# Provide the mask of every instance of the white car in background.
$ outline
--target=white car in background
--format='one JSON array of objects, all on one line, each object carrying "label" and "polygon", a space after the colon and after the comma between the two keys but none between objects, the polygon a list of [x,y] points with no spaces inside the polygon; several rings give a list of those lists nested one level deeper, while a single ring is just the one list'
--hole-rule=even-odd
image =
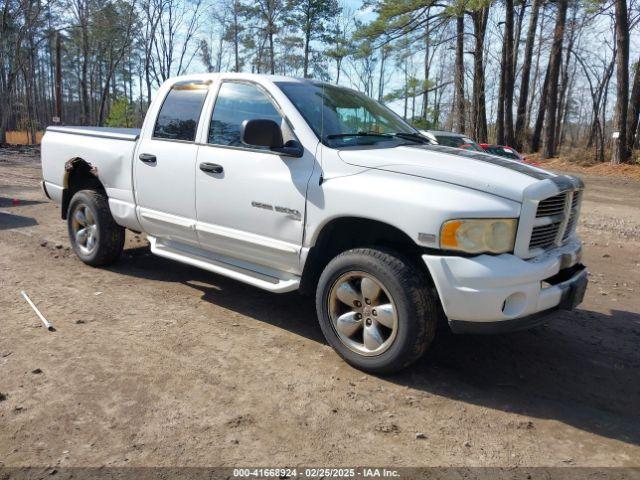
[{"label": "white car in background", "polygon": [[588,274],[581,262],[581,243],[576,233],[583,187],[580,178],[552,173],[521,163],[483,153],[445,146],[440,132],[429,132],[441,145],[432,145],[411,126],[386,107],[354,90],[309,80],[252,74],[202,74],[169,79],[159,90],[140,129],[49,126],[42,142],[43,189],[49,198],[61,204],[61,218],[66,219],[70,242],[77,256],[89,266],[103,266],[117,261],[123,249],[125,229],[146,233],[154,254],[211,271],[272,292],[302,291],[315,294],[318,320],[328,342],[346,361],[363,370],[379,373],[399,370],[422,356],[435,336],[438,321],[447,321],[452,331],[490,333],[531,327],[548,320],[549,311],[573,308],[583,300]]}]

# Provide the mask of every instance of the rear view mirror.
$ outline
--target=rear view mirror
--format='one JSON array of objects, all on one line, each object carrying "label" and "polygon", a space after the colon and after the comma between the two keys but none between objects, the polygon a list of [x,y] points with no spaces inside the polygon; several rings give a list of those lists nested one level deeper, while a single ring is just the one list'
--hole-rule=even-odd
[{"label": "rear view mirror", "polygon": [[252,119],[246,120],[242,123],[241,132],[241,142],[247,145],[257,147],[266,147],[273,151],[285,156],[301,157],[304,151],[301,145],[295,140],[290,140],[284,145],[282,131],[280,127],[275,121],[268,119]]},{"label": "rear view mirror", "polygon": [[265,147],[272,149],[283,148],[283,140],[281,128],[275,121],[268,119],[253,119],[242,122],[241,140],[244,144],[252,146]]}]

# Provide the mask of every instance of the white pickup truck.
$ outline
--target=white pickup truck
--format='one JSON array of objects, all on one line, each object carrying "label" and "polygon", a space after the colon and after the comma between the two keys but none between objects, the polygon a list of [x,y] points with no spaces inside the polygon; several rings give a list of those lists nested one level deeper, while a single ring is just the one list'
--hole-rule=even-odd
[{"label": "white pickup truck", "polygon": [[60,204],[74,251],[84,263],[97,267],[117,261],[123,249],[125,229],[147,233],[152,253],[214,272],[274,292],[315,292],[318,320],[329,344],[350,364],[373,373],[391,372],[407,366],[425,352],[441,323],[456,333],[493,333],[536,326],[553,310],[573,308],[583,300],[588,272],[581,263],[581,243],[576,234],[583,187],[582,181],[495,156],[434,145],[389,109],[354,90],[309,80],[248,74],[202,74],[171,79],[161,86],[140,130],[49,126],[42,142],[43,189],[48,197]]}]

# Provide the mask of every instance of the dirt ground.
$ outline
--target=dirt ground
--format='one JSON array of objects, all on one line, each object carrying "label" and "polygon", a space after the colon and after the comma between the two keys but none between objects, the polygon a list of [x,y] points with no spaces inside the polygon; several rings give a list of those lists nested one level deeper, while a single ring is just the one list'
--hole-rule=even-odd
[{"label": "dirt ground", "polygon": [[[442,336],[422,360],[401,374],[380,379],[348,367],[325,343],[315,319],[313,302],[294,294],[276,296],[234,281],[150,255],[145,238],[130,234],[123,258],[113,267],[98,270],[84,265],[71,253],[57,206],[47,201],[39,189],[39,156],[0,150],[0,466],[282,466],[291,465],[346,466],[364,465],[433,466],[640,466],[640,182],[618,178],[586,176],[587,191],[579,231],[585,242],[585,260],[592,277],[585,301],[577,311],[558,313],[548,325],[529,331],[497,336]],[[24,289],[58,331],[47,333],[19,293]]]}]

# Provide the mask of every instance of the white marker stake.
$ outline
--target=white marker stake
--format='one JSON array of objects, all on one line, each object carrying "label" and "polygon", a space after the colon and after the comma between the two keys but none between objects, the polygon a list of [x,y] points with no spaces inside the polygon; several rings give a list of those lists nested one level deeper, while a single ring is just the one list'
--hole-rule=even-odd
[{"label": "white marker stake", "polygon": [[55,329],[51,323],[49,323],[37,308],[28,296],[25,291],[21,291],[22,295],[32,308],[41,320],[48,331],[55,331]]}]

